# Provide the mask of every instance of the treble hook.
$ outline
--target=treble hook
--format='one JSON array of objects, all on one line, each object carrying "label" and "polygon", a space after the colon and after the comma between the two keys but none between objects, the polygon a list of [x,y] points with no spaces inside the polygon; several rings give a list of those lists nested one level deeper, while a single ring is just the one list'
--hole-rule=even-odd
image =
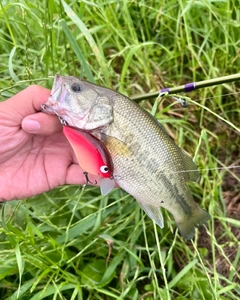
[{"label": "treble hook", "polygon": [[85,170],[83,173],[86,179],[86,184],[90,183],[91,184],[97,184],[97,182],[95,179],[95,183],[93,183],[89,180],[88,175],[88,174]]},{"label": "treble hook", "polygon": [[49,115],[52,112],[57,116],[59,120],[62,125],[63,126],[67,126],[68,124],[66,120],[61,116],[50,106],[46,104],[42,104],[41,106],[41,110],[44,112],[48,113]]}]

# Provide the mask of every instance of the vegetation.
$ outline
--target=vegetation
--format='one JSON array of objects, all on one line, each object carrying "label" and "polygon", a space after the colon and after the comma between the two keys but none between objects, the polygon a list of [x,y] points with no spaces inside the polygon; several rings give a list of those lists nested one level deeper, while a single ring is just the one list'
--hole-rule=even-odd
[{"label": "vegetation", "polygon": [[[197,231],[195,240],[187,242],[182,239],[170,214],[164,211],[165,227],[161,230],[144,214],[135,200],[122,190],[116,189],[107,196],[100,196],[99,188],[94,187],[64,186],[33,198],[1,204],[0,250],[0,298],[29,300],[42,299],[142,299],[207,299],[239,299],[240,295],[240,185],[239,154],[240,142],[239,131],[240,109],[239,82],[199,90],[189,94],[189,107],[185,109],[171,98],[142,101],[140,105],[151,111],[166,128],[177,144],[193,156],[201,174],[200,182],[190,185],[195,199],[212,215],[208,224]],[[119,91],[129,96],[155,91],[163,87],[183,84],[238,73],[240,68],[239,50],[240,0],[191,0],[157,0],[123,1],[115,0],[82,1],[52,0],[2,0],[0,6],[0,85],[1,101],[6,99],[33,83],[51,88],[54,74],[75,75]]]}]

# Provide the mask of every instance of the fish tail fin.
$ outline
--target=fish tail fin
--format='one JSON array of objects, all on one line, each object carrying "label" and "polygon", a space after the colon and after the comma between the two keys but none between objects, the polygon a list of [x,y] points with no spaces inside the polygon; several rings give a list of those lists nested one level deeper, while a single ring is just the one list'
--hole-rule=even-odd
[{"label": "fish tail fin", "polygon": [[193,238],[195,234],[195,227],[197,228],[205,223],[210,219],[210,214],[209,216],[208,212],[203,209],[197,204],[196,203],[196,207],[194,211],[188,218],[184,218],[183,220],[177,221],[176,222],[181,235],[187,240],[193,239]]}]

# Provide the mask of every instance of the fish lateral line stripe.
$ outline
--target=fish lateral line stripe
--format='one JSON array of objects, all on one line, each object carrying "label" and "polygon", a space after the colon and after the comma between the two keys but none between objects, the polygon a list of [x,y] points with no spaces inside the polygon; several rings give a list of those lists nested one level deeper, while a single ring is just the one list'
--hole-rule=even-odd
[{"label": "fish lateral line stripe", "polygon": [[[178,174],[182,173],[197,172],[205,171],[220,170],[236,169],[239,169],[240,168],[240,164],[239,166],[235,166],[223,167],[212,168],[206,169],[190,170],[177,171],[173,172],[169,172],[169,170],[166,170],[168,173],[169,174]],[[163,171],[164,173],[165,171],[165,170]]]}]

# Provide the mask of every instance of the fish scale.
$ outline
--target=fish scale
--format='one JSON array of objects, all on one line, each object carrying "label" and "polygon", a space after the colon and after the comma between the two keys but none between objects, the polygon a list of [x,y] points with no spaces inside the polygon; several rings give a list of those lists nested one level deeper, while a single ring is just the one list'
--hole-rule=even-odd
[{"label": "fish scale", "polygon": [[[47,103],[64,118],[68,118],[69,124],[86,130],[90,128],[94,134],[102,139],[112,157],[114,168],[114,177],[120,187],[133,196],[152,220],[162,227],[164,223],[161,211],[161,206],[172,214],[183,237],[191,240],[194,236],[195,228],[209,220],[209,214],[194,201],[187,187],[187,181],[199,179],[196,166],[190,157],[177,146],[161,124],[151,115],[137,104],[125,96],[107,88],[102,87],[83,81],[71,76],[66,77],[57,75],[53,86],[52,93]],[[72,84],[79,85],[79,91],[75,92],[71,89]],[[64,100],[58,95],[64,95]],[[81,107],[74,110],[77,105]],[[62,107],[64,102],[64,112]]]},{"label": "fish scale", "polygon": [[[175,172],[184,171],[182,161],[181,153],[179,150],[166,133],[159,136],[159,124],[150,122],[149,118],[145,119],[145,111],[138,112],[135,117],[138,117],[139,122],[129,122],[121,115],[119,119],[124,120],[117,124],[111,123],[105,133],[107,135],[112,136],[112,133],[116,131],[116,125],[119,131],[124,127],[124,130],[132,132],[138,142],[138,147],[136,147],[134,139],[131,143],[124,138],[125,134],[116,136],[123,142],[123,148],[127,147],[130,152],[126,156],[120,155],[114,144],[111,143],[112,139],[106,145],[110,152],[110,153],[114,153],[113,160],[115,171],[123,180],[119,179],[118,183],[122,188],[128,191],[130,189],[133,196],[137,198],[138,201],[143,202],[157,206],[160,198],[164,201],[167,196],[166,195],[171,193],[171,189],[165,190],[167,185],[171,186],[175,185],[175,181],[171,179],[177,176],[179,182],[181,179],[184,188],[184,172],[177,175],[172,174],[167,176],[168,171]],[[123,99],[119,98],[119,102],[115,102],[114,110],[115,120],[118,119],[118,107],[123,107],[124,97]],[[151,134],[143,129],[150,125],[151,125]],[[132,110],[135,105],[132,107],[131,103],[124,108]],[[139,186],[143,186],[141,194],[139,192]],[[136,166],[138,166],[138,172],[136,172]],[[156,153],[158,153],[157,160],[156,157]],[[153,169],[153,160],[155,164]],[[164,197],[160,197],[163,193]],[[149,193],[149,188],[152,192]],[[128,186],[130,182],[131,187]],[[133,189],[135,186],[136,190]]]}]

